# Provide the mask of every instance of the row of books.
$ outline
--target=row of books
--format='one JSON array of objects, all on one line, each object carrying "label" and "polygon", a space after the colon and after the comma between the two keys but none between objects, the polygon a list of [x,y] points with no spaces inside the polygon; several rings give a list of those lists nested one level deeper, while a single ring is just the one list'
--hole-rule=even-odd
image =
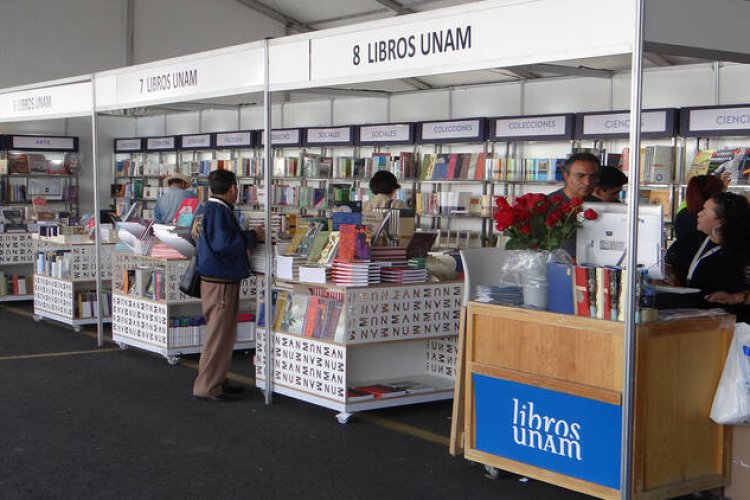
[{"label": "row of books", "polygon": [[704,175],[728,173],[732,181],[738,184],[746,184],[750,183],[750,148],[746,147],[729,147],[718,149],[706,149],[698,150],[686,174],[686,181],[697,175]]},{"label": "row of books", "polygon": [[486,179],[485,157],[485,153],[452,153],[448,154],[424,154],[421,161],[420,180],[475,180],[480,181]]},{"label": "row of books", "polygon": [[554,158],[528,158],[524,159],[506,158],[487,158],[487,169],[493,180],[522,181],[563,181],[563,165],[566,159]]},{"label": "row of books", "polygon": [[70,250],[56,250],[54,251],[37,251],[35,255],[35,274],[60,279],[69,279],[70,275],[72,258]]},{"label": "row of books", "polygon": [[433,385],[424,383],[414,380],[401,380],[397,381],[362,385],[347,388],[347,402],[365,401],[371,399],[385,399],[402,396],[434,392],[438,389]]},{"label": "row of books", "polygon": [[162,186],[151,186],[146,184],[143,179],[133,179],[132,182],[119,183],[111,184],[110,195],[114,198],[139,199],[156,200],[169,188]]},{"label": "row of books", "polygon": [[[304,337],[343,342],[346,330],[345,325],[345,314],[343,314],[343,302],[337,300],[301,293],[293,293],[277,289],[274,293],[274,300],[272,329],[277,332],[281,332]],[[258,326],[265,326],[265,308],[263,302],[260,302],[258,312]]]},{"label": "row of books", "polygon": [[551,311],[606,320],[624,321],[624,304],[627,285],[626,275],[621,268],[613,267],[599,267],[588,265],[578,265],[552,263],[548,265],[548,306]]},{"label": "row of books", "polygon": [[[75,306],[74,316],[79,319],[88,319],[95,318],[97,309],[99,306],[98,296],[95,290],[93,291],[79,291],[75,293]],[[104,299],[101,305],[101,311],[102,317],[111,317],[112,305],[111,292],[106,292],[101,295]]]},{"label": "row of books", "polygon": [[8,156],[8,160],[0,165],[0,175],[11,174],[21,174],[25,175],[32,174],[57,175],[74,175],[80,173],[82,166],[81,156],[77,153],[68,153],[64,155],[63,159],[47,159],[44,154],[38,153],[27,153],[23,154],[12,154]]},{"label": "row of books", "polygon": [[138,160],[134,159],[124,159],[115,161],[115,177],[127,176],[133,176],[142,175],[141,164]]},{"label": "row of books", "polygon": [[421,215],[430,214],[459,214],[482,215],[490,216],[491,212],[491,197],[488,195],[480,195],[470,192],[448,191],[441,191],[439,192],[424,192],[416,193],[414,200],[414,206],[416,213]]},{"label": "row of books", "polygon": [[7,273],[0,270],[0,296],[15,295],[27,295],[33,293],[33,277],[15,273]]},{"label": "row of books", "polygon": [[389,153],[374,152],[370,158],[365,157],[359,158],[345,156],[337,157],[330,157],[317,154],[306,153],[299,156],[285,157],[278,157],[274,159],[274,165],[273,176],[278,177],[323,178],[338,178],[369,179],[376,172],[380,170],[390,171],[400,179],[415,179],[419,178],[418,166],[412,152],[401,152],[397,157]]},{"label": "row of books", "polygon": [[146,298],[158,301],[166,300],[165,283],[165,277],[164,270],[151,267],[139,267],[135,269],[128,269],[123,271],[122,282],[122,293]]},{"label": "row of books", "polygon": [[198,346],[202,345],[205,334],[206,323],[204,316],[181,316],[169,318],[167,332],[169,346]]},{"label": "row of books", "polygon": [[[640,176],[641,182],[650,183],[671,183],[675,178],[675,150],[673,146],[660,145],[641,147],[640,164]],[[621,167],[624,173],[629,173],[629,148],[624,148],[621,157]]]}]

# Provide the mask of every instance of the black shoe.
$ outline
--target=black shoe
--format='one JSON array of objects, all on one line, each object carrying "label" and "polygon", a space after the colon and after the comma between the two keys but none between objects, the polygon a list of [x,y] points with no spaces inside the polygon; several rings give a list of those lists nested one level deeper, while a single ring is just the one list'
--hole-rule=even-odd
[{"label": "black shoe", "polygon": [[193,395],[193,399],[198,400],[213,402],[233,402],[240,401],[242,398],[237,395],[227,394],[228,393],[223,393],[216,396],[209,396],[205,397]]},{"label": "black shoe", "polygon": [[227,382],[223,384],[222,389],[224,394],[228,394],[235,395],[242,394],[245,392],[245,388],[240,385],[235,385]]}]

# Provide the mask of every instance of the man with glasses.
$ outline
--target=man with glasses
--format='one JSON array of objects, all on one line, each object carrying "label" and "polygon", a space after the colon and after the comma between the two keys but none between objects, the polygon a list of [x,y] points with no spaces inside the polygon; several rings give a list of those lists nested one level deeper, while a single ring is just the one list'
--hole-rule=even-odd
[{"label": "man with glasses", "polygon": [[[565,186],[558,190],[550,193],[549,197],[558,196],[562,196],[564,201],[568,202],[573,198],[577,198],[585,202],[600,202],[601,200],[592,195],[598,183],[601,165],[598,157],[590,153],[583,152],[573,154],[566,160],[563,166],[563,177]],[[563,244],[561,248],[566,251],[574,258],[576,257],[576,233],[574,232]]]}]

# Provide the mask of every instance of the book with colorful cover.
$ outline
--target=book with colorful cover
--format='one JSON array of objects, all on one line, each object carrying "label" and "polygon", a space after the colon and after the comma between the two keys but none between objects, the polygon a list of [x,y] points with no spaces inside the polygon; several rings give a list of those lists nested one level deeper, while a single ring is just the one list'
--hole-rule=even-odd
[{"label": "book with colorful cover", "polygon": [[30,171],[27,154],[14,154],[9,156],[9,174],[29,174]]},{"label": "book with colorful cover", "polygon": [[308,301],[305,315],[304,324],[302,330],[302,336],[313,339],[317,320],[319,322],[319,318],[322,298],[315,296],[311,296]]},{"label": "book with colorful cover", "polygon": [[294,335],[301,336],[303,332],[308,302],[310,296],[302,293],[295,293],[292,297],[288,320],[287,333]]},{"label": "book with colorful cover", "polygon": [[311,246],[308,254],[307,263],[316,263],[322,251],[328,240],[328,236],[329,236],[331,232],[326,230],[319,230],[315,235],[313,242]]},{"label": "book with colorful cover", "polygon": [[34,153],[27,153],[27,157],[30,173],[35,174],[47,174],[47,169],[46,160],[44,154]]},{"label": "book with colorful cover", "polygon": [[373,394],[375,398],[384,399],[406,395],[406,390],[387,384],[371,384],[369,385],[357,386],[353,389]]}]

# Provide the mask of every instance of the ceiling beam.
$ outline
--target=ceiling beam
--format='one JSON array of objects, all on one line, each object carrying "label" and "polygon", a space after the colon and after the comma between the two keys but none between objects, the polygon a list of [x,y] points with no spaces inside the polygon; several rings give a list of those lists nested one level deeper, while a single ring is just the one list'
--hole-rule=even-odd
[{"label": "ceiling beam", "polygon": [[322,95],[332,97],[387,97],[390,93],[386,91],[374,90],[351,89],[335,88],[314,88],[310,89],[297,89],[292,93],[297,94]]},{"label": "ceiling beam", "polygon": [[407,77],[400,80],[418,90],[430,90],[435,88],[431,85],[423,80],[419,78],[413,77]]},{"label": "ceiling beam", "polygon": [[314,31],[314,28],[306,24],[262,3],[257,0],[235,0],[239,3],[266,16],[282,23],[287,27],[299,32],[307,32]]},{"label": "ceiling beam", "polygon": [[581,66],[576,67],[553,64],[531,64],[522,66],[515,68],[508,68],[514,72],[521,70],[530,71],[534,73],[551,73],[560,76],[574,76],[583,77],[610,78],[615,75],[615,71],[589,68]]},{"label": "ceiling beam", "polygon": [[378,3],[386,7],[399,15],[411,14],[417,12],[412,9],[404,6],[395,0],[374,0]]},{"label": "ceiling beam", "polygon": [[650,52],[646,52],[643,54],[643,58],[652,63],[658,66],[672,66],[672,64],[666,57],[656,53]]}]

